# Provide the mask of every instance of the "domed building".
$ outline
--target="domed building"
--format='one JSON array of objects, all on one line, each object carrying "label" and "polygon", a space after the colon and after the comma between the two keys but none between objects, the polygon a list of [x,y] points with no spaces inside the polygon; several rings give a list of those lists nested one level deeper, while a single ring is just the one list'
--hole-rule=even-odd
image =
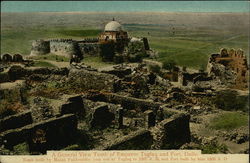
[{"label": "domed building", "polygon": [[119,22],[115,21],[113,17],[113,20],[106,24],[104,30],[105,31],[101,33],[99,37],[99,41],[102,43],[112,41],[117,42],[121,42],[128,41],[128,35],[126,31],[123,31],[122,26]]}]

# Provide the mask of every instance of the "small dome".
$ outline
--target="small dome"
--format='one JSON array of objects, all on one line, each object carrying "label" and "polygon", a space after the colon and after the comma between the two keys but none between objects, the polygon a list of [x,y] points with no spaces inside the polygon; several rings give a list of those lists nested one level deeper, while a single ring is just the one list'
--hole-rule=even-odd
[{"label": "small dome", "polygon": [[116,21],[112,21],[107,24],[106,25],[104,31],[121,31],[122,29],[122,28],[121,24]]}]

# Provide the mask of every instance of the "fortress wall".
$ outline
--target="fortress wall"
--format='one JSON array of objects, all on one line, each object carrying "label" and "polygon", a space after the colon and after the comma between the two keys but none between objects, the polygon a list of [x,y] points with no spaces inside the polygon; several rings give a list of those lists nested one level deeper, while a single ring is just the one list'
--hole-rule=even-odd
[{"label": "fortress wall", "polygon": [[100,44],[98,43],[86,43],[80,42],[82,43],[78,43],[81,53],[85,55],[94,56],[99,56],[100,50]]},{"label": "fortress wall", "polygon": [[31,54],[29,54],[33,56],[40,55],[44,55],[50,53],[50,41],[38,40],[36,40],[32,42]]},{"label": "fortress wall", "polygon": [[72,55],[77,55],[79,53],[78,48],[79,48],[77,42],[76,42],[72,40],[60,39],[58,40],[51,40],[50,43],[50,52],[57,55],[68,57],[72,57]]}]

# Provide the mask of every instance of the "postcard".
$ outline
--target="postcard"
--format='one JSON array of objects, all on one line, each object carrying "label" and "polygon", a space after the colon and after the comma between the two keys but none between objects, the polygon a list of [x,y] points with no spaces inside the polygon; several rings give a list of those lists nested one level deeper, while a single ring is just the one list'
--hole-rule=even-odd
[{"label": "postcard", "polygon": [[1,1],[1,42],[0,65],[0,162],[5,163],[67,163],[132,163],[155,163],[178,162],[227,163],[240,162],[245,163],[249,161],[249,12],[249,2],[245,1]]}]

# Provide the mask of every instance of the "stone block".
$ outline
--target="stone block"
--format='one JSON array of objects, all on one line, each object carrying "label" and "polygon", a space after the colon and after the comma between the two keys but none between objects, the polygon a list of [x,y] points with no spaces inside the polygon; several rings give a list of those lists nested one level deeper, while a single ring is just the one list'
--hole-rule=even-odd
[{"label": "stone block", "polygon": [[30,111],[25,111],[27,112],[24,112],[17,114],[6,117],[5,118],[0,120],[0,132],[1,132],[11,129],[19,128],[32,123],[33,122],[32,118],[31,113]]},{"label": "stone block", "polygon": [[122,137],[107,145],[103,150],[145,150],[150,149],[151,146],[153,141],[153,138],[151,134],[148,130],[140,129],[142,130],[140,130],[133,132],[126,136]]},{"label": "stone block", "polygon": [[155,123],[156,119],[155,115],[152,110],[148,110],[144,112],[145,120],[145,127],[148,128],[155,126]]},{"label": "stone block", "polygon": [[163,144],[162,149],[169,149],[173,148],[176,149],[182,145],[191,141],[190,133],[190,129],[189,125],[190,115],[188,114],[177,114],[175,115],[174,115],[170,118],[162,121],[160,125],[162,125],[164,132]]},{"label": "stone block", "polygon": [[85,113],[83,101],[82,97],[79,95],[80,96],[76,96],[68,98],[66,103],[61,106],[60,111],[61,115],[68,114],[73,113],[71,114],[75,114],[79,117],[85,116],[84,115]]},{"label": "stone block", "polygon": [[123,127],[123,116],[124,112],[123,114],[123,108],[120,108],[116,110],[115,118],[116,120],[116,126],[118,129]]},{"label": "stone block", "polygon": [[46,150],[59,149],[73,142],[75,139],[77,131],[77,120],[75,115],[71,114],[67,114],[60,117],[56,117],[48,119],[44,121],[39,122],[24,126],[25,127],[9,130],[1,133],[0,136],[0,140],[1,140],[0,144],[4,145],[6,149],[13,149],[13,146],[24,142],[28,142],[30,151],[35,152],[44,153]]},{"label": "stone block", "polygon": [[90,122],[90,128],[95,129],[103,129],[109,126],[115,118],[115,115],[109,111],[108,105],[104,104],[100,105],[92,109],[92,111],[91,118],[89,124]]}]

